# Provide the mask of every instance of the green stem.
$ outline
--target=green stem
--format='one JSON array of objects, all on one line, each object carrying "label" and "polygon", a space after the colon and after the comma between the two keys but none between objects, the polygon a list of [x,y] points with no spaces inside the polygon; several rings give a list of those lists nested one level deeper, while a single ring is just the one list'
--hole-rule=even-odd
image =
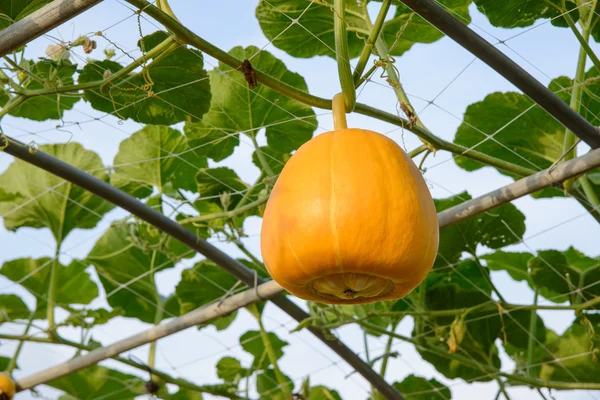
[{"label": "green stem", "polygon": [[256,133],[251,133],[250,136],[257,155],[257,157],[263,169],[269,178],[270,178],[276,175],[275,174],[265,158],[256,139]]},{"label": "green stem", "polygon": [[265,178],[265,174],[262,170],[261,173],[259,177],[254,184],[254,185],[249,188],[245,193],[243,197],[232,211],[236,210],[244,206],[248,200],[249,200],[252,193],[256,190],[258,186],[262,185]]},{"label": "green stem", "polygon": [[569,13],[565,13],[564,16],[570,28],[576,37],[579,42],[581,47],[590,58],[598,70],[600,71],[600,60],[595,53],[591,47],[588,42],[584,37],[579,31],[575,23]]},{"label": "green stem", "polygon": [[[534,354],[535,350],[535,341],[537,326],[537,314],[535,309],[532,309],[530,313],[529,336],[528,340],[527,355],[527,376],[533,377],[531,366],[533,363]],[[535,289],[534,300],[533,305],[536,306],[538,302],[538,288]]]},{"label": "green stem", "polygon": [[350,65],[350,60],[347,41],[347,36],[345,18],[345,0],[334,0],[334,27],[335,45],[336,57],[338,68],[338,73],[342,90],[344,96],[346,112],[352,112],[356,103],[356,94],[354,82]]},{"label": "green stem", "polygon": [[364,322],[359,324],[380,334],[391,335],[398,339],[411,343],[424,350],[438,355],[447,359],[457,361],[473,368],[478,369],[516,381],[528,384],[537,387],[543,387],[567,390],[600,390],[600,383],[590,382],[566,382],[552,381],[527,377],[520,375],[515,375],[503,372],[489,365],[478,362],[462,355],[458,353],[450,353],[446,350],[433,346],[426,346],[422,345],[415,339],[392,332],[387,331],[377,325]]},{"label": "green stem", "polygon": [[276,379],[286,399],[291,398],[290,388],[289,388],[284,376],[278,366],[276,356],[269,338],[267,333],[262,322],[260,315],[256,316],[259,326],[261,338],[269,359],[270,363],[272,364]]},{"label": "green stem", "polygon": [[362,74],[371,55],[374,43],[379,36],[385,21],[385,18],[389,10],[391,4],[391,0],[384,0],[377,17],[375,23],[371,29],[371,32],[363,49],[353,75],[354,83],[355,87],[359,87],[362,82]]},{"label": "green stem", "polygon": [[132,71],[139,66],[143,64],[150,59],[157,56],[170,47],[171,45],[176,44],[176,40],[174,36],[170,36],[162,42],[147,52],[130,64],[126,66],[112,75],[103,82],[100,86],[100,92],[107,92],[108,87],[111,83],[116,81],[128,75]]},{"label": "green stem", "polygon": [[[187,389],[194,391],[237,400],[243,400],[243,398],[235,394],[236,389],[226,384],[208,385],[196,385],[184,379],[173,377],[166,373],[158,370],[153,370],[154,375],[158,376],[164,381],[178,386]],[[95,349],[88,346],[59,337],[53,338],[46,337],[46,338],[34,336],[19,336],[4,334],[0,334],[0,339],[32,342],[39,343],[61,345],[67,346],[84,351],[91,351]],[[111,359],[138,369],[147,372],[146,366],[142,365],[123,357],[116,356]]]},{"label": "green stem", "polygon": [[[391,353],[391,349],[393,344],[393,337],[389,336],[386,344],[385,351],[383,356],[380,374],[384,379],[386,377],[385,376],[387,369],[389,357]],[[392,332],[396,332],[395,331],[399,322],[399,320],[393,320],[392,323]]]},{"label": "green stem", "polygon": [[[18,344],[14,354],[10,361],[6,371],[10,376],[16,367],[18,358],[23,347],[25,342],[24,340],[20,340]],[[35,312],[36,307],[34,307],[33,311],[31,311],[26,327],[22,336],[26,337],[31,327],[34,318]]]},{"label": "green stem", "polygon": [[76,92],[82,90],[94,89],[98,87],[104,83],[108,80],[112,80],[112,76],[105,80],[94,81],[75,85],[70,85],[62,86],[51,88],[47,88],[35,90],[25,90],[22,94],[23,96],[28,97],[42,96],[54,94]]},{"label": "green stem", "polygon": [[18,96],[9,100],[5,105],[0,111],[0,119],[10,112],[10,111],[14,109],[20,105],[26,100],[24,97]]},{"label": "green stem", "polygon": [[365,74],[356,81],[355,86],[358,89],[362,84],[365,81],[376,71],[378,67],[379,66],[374,64]]},{"label": "green stem", "polygon": [[[154,272],[157,253],[157,251],[153,251],[152,254],[150,269],[152,284],[155,290],[155,295],[156,309],[155,314],[154,325],[158,325],[162,319],[164,310],[164,305],[157,288],[154,277],[155,271]],[[157,340],[150,343],[148,359],[148,366],[152,369],[154,369],[155,365],[156,356]]]},{"label": "green stem", "polygon": [[424,144],[413,150],[408,153],[409,157],[413,158],[419,155],[428,150],[429,150],[429,147],[426,145]]},{"label": "green stem", "polygon": [[56,294],[58,283],[58,277],[60,272],[59,267],[60,269],[58,257],[59,258],[61,244],[58,242],[56,248],[55,257],[52,263],[50,275],[50,279],[48,291],[47,311],[48,329],[49,334],[52,338],[52,336],[56,335],[55,328],[55,316]]},{"label": "green stem", "polygon": [[221,218],[225,219],[229,219],[244,213],[254,208],[267,202],[269,197],[264,197],[242,206],[229,211],[218,213],[209,214],[191,217],[186,218],[178,222],[181,224],[195,223],[208,221]]},{"label": "green stem", "polygon": [[423,336],[425,325],[424,313],[427,309],[426,304],[426,281],[424,280],[419,287],[418,298],[419,302],[417,306],[418,311],[420,311],[420,314],[416,316],[415,327],[415,331],[419,342],[424,342],[424,334]]},{"label": "green stem", "polygon": [[158,7],[167,14],[173,18],[173,19],[178,20],[171,8],[168,2],[168,0],[158,0],[157,3]]},{"label": "green stem", "polygon": [[497,381],[499,385],[499,390],[497,398],[498,397],[501,392],[504,396],[506,400],[511,400],[506,390],[506,386],[505,382],[501,381],[503,380],[499,378],[495,381]]},{"label": "green stem", "polygon": [[[587,58],[587,54],[584,46],[580,46],[578,59],[573,87],[571,93],[570,108],[579,113],[583,90],[581,84],[585,77],[585,69]],[[573,159],[577,156],[576,141],[576,137],[574,133],[568,129],[566,129],[563,146],[563,152],[564,156],[561,162],[566,162]],[[563,184],[566,193],[571,193],[575,181],[574,178],[568,178]],[[587,43],[589,40],[590,32],[589,25],[584,25],[582,33],[582,41]]]},{"label": "green stem", "polygon": [[578,180],[582,187],[587,198],[594,208],[600,207],[600,200],[597,195],[595,191],[593,186],[589,180],[586,175],[582,175]]}]

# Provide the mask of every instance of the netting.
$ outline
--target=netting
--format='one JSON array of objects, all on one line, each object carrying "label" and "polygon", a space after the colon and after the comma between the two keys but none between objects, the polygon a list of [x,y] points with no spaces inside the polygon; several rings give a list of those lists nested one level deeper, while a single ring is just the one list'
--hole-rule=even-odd
[{"label": "netting", "polygon": [[[17,398],[132,399],[150,395],[146,381],[155,381],[158,398],[242,398],[281,399],[293,392],[302,398],[378,399],[371,383],[305,329],[309,324],[337,337],[407,398],[597,398],[596,315],[598,287],[596,176],[594,169],[576,182],[568,198],[560,186],[550,187],[441,230],[441,247],[432,273],[423,287],[404,300],[361,306],[330,306],[289,298],[311,315],[303,324],[266,301],[133,350],[19,394]],[[45,152],[112,184],[184,226],[240,262],[258,278],[268,278],[259,249],[262,208],[282,167],[302,142],[332,129],[331,112],[292,99],[284,86],[265,85],[264,77],[230,67],[218,52],[195,48],[171,37],[159,21],[138,10],[135,1],[107,0],[4,57],[2,134],[29,144],[31,153]],[[0,232],[3,265],[0,271],[1,366],[18,380],[209,304],[215,305],[249,288],[215,264],[132,214],[7,154],[0,154],[0,213],[6,229]],[[506,185],[523,176],[553,168],[570,158],[573,147],[583,155],[590,147],[576,139],[563,143],[566,129],[525,95],[401,3],[394,3],[357,92],[357,101],[400,118],[393,122],[367,112],[347,114],[349,126],[364,127],[387,135],[415,158],[440,211]],[[323,1],[263,0],[257,4],[170,4],[181,23],[204,39],[270,77],[327,100],[340,91],[336,58],[348,60],[337,52],[333,37],[334,5]],[[544,5],[514,0],[501,7],[482,0],[438,3],[515,60],[593,124],[598,125],[597,69],[588,67],[572,80],[579,44],[568,23],[584,19],[583,34],[597,38],[592,24],[599,16],[595,1]],[[353,72],[373,24],[382,4],[345,2],[350,64]],[[28,13],[15,6],[4,11],[7,26]],[[430,131],[441,141],[426,142]],[[166,1],[155,5],[169,10]]]}]

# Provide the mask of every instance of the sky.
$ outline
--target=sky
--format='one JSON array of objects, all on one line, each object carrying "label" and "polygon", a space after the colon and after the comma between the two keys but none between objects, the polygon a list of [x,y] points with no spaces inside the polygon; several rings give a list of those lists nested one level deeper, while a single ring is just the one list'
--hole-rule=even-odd
[{"label": "sky", "polygon": [[[419,114],[427,127],[441,138],[452,141],[467,106],[494,92],[519,91],[507,81],[447,37],[433,44],[416,45],[404,55],[396,58],[402,82],[417,111],[425,107],[424,99],[435,99],[435,104]],[[263,34],[254,14],[258,1],[222,0],[218,2],[171,0],[171,6],[181,22],[203,38],[225,50],[238,46],[256,45],[280,58],[289,69],[304,76],[311,94],[330,98],[340,91],[336,62],[327,56],[299,60],[274,47]],[[289,333],[297,323],[272,305],[268,305],[264,325],[289,343],[279,366],[299,385],[307,374],[312,384],[321,383],[337,390],[344,400],[364,400],[368,395],[370,385],[320,342],[306,332]],[[500,39],[508,39],[500,49],[546,85],[554,77],[574,74],[578,49],[576,40],[569,31],[539,20],[533,28],[507,30],[492,27],[484,16],[472,5],[470,10],[473,21],[471,27],[493,43]],[[248,364],[252,358],[240,348],[238,338],[245,331],[258,329],[256,322],[243,310],[227,331],[217,332],[212,328],[190,329],[162,340],[158,344],[157,368],[200,384],[218,382],[214,366],[221,357],[233,356]],[[527,197],[513,202],[526,216],[527,228],[523,244],[506,247],[507,251],[564,250],[572,246],[590,256],[598,256],[600,227],[575,201],[568,199],[537,200]],[[60,127],[60,121],[35,122],[11,117],[2,120],[2,128],[9,135],[22,141],[40,144],[74,141],[99,154],[106,166],[112,163],[120,142],[142,127],[131,121],[120,123],[111,115],[98,122],[92,119],[103,115],[80,101],[74,109],[65,113],[64,120],[69,127]],[[105,0],[99,5],[34,41],[28,46],[26,55],[31,58],[42,57],[46,47],[58,40],[73,40],[80,35],[99,31],[133,56],[138,55],[135,44],[139,38],[137,21],[130,8],[121,0]],[[424,163],[426,180],[435,199],[467,191],[474,197],[511,183],[511,179],[490,168],[467,172],[457,167],[449,153],[440,150]],[[395,340],[393,347],[401,356],[391,361],[386,378],[390,381],[400,381],[409,374],[436,379],[450,387],[455,399],[493,399],[497,390],[496,383],[472,383],[446,379],[418,355],[413,346]],[[0,262],[23,257],[53,256],[54,248],[53,238],[47,230],[21,229],[15,233],[0,228]],[[27,343],[19,360],[18,377],[26,376],[70,358],[74,352],[60,346]],[[74,231],[66,240],[60,260],[65,264],[76,258],[84,258],[111,221],[126,215],[123,211],[113,210],[94,229]],[[385,133],[407,151],[421,144],[414,135],[389,124],[357,114],[350,114],[347,125]],[[93,337],[105,345],[146,329],[148,325],[129,319],[118,318],[94,330]],[[210,164],[230,166],[247,182],[255,181],[260,171],[251,163],[252,146],[248,138],[243,138],[234,155],[222,162]],[[395,113],[397,102],[390,86],[371,82],[360,92],[358,101]],[[531,303],[534,294],[526,285],[515,282],[503,272],[492,272],[492,277],[510,302]],[[198,255],[157,276],[160,293],[167,295],[173,291],[183,270],[202,258]],[[339,338],[364,357],[363,336],[357,327],[344,327],[338,331]],[[541,312],[546,325],[561,334],[573,321],[572,313]],[[244,227],[248,237],[244,242],[253,253],[259,255],[260,218],[249,218]],[[0,293],[18,293],[31,306],[34,298],[0,275]],[[600,399],[600,393],[583,392],[553,392],[556,399]],[[315,135],[333,128],[331,112],[316,109],[319,127]],[[508,388],[513,399],[535,399],[539,394],[526,388]],[[371,355],[381,354],[385,346],[385,338],[370,338],[369,345]],[[236,257],[243,255],[232,245],[212,239],[214,245]],[[102,50],[111,44],[97,36],[98,48],[91,56],[103,59]],[[0,355],[11,356],[14,350],[14,343],[1,341]],[[413,320],[405,317],[397,332],[410,335]],[[23,326],[3,324],[0,332],[20,334]],[[142,30],[146,35],[157,29],[158,24],[142,19]],[[146,361],[149,347],[145,346],[128,352]],[[59,391],[42,387],[43,398],[58,399]],[[108,360],[102,364],[133,373],[140,372]],[[0,152],[0,172],[14,160]],[[512,371],[512,362],[501,352],[504,371]],[[218,63],[215,59],[205,56],[205,67],[210,70]],[[92,306],[106,306],[105,293]],[[66,330],[64,335],[76,339],[79,332]],[[17,399],[34,399],[33,395],[23,392]],[[370,5],[372,17],[377,13],[378,3]],[[122,63],[127,60],[117,51]],[[264,144],[264,133],[258,140]]]}]

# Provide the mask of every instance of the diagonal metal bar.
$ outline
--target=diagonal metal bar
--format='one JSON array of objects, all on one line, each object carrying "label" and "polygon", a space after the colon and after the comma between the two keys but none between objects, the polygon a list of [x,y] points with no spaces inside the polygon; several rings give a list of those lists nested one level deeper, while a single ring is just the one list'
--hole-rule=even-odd
[{"label": "diagonal metal bar", "polygon": [[4,29],[0,31],[0,56],[3,56],[17,49],[54,28],[69,20],[102,1],[103,0],[55,0],[50,3]]},{"label": "diagonal metal bar", "polygon": [[[106,200],[126,210],[190,247],[214,262],[250,287],[259,284],[265,283],[264,279],[256,277],[254,272],[181,225],[127,194],[105,182],[71,165],[40,151],[31,151],[30,147],[13,139],[3,136],[0,140],[0,147],[7,153],[77,185]],[[403,396],[348,347],[340,341],[318,329],[309,328],[314,335],[335,352],[360,374],[383,395],[388,399],[397,400],[404,400]],[[270,299],[274,304],[299,322],[310,317],[307,313],[285,296],[281,295]]]},{"label": "diagonal metal bar", "polygon": [[499,50],[450,14],[433,0],[401,0],[404,4],[471,53],[476,56],[518,88],[591,147],[596,148],[600,147],[600,134],[596,128],[546,87]]}]

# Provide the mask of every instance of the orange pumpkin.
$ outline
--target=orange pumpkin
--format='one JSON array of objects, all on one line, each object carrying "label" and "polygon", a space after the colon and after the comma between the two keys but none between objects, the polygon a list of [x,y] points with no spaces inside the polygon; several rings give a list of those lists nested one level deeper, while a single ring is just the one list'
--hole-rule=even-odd
[{"label": "orange pumpkin", "polygon": [[14,382],[10,376],[4,373],[0,373],[0,399],[11,400],[14,396],[16,392],[16,386]]},{"label": "orange pumpkin", "polygon": [[261,251],[266,266],[273,279],[292,294],[302,299],[335,304],[354,304],[401,298],[407,295],[422,282],[432,267],[438,249],[439,229],[435,207],[428,188],[419,170],[408,155],[391,139],[374,131],[346,128],[343,98],[339,94],[334,98],[333,109],[335,130],[315,137],[300,147],[286,164],[273,188],[264,213],[261,235]]}]

